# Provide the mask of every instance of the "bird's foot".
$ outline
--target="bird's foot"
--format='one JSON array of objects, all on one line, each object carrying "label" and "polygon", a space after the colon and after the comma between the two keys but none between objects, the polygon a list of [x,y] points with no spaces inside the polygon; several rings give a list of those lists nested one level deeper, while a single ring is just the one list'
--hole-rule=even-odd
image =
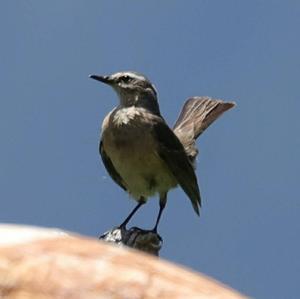
[{"label": "bird's foot", "polygon": [[129,229],[131,230],[129,231],[134,230],[132,231],[137,231],[142,235],[146,235],[150,234],[155,235],[162,243],[163,241],[162,237],[158,234],[157,229],[158,228],[154,228],[150,230],[142,229],[138,227],[133,227]]},{"label": "bird's foot", "polygon": [[138,249],[143,251],[157,256],[162,246],[163,240],[159,234],[154,230],[145,230],[137,227],[133,227],[127,230],[125,226],[121,226],[112,229],[98,238],[107,242],[114,243],[120,245],[125,245],[132,248]]}]

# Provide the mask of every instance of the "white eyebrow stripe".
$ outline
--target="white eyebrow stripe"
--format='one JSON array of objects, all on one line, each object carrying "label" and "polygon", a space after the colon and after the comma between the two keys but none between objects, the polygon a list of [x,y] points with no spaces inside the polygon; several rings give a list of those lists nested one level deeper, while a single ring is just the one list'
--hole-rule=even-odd
[{"label": "white eyebrow stripe", "polygon": [[133,74],[133,73],[130,75],[141,81],[146,81],[145,77],[137,75],[138,74]]},{"label": "white eyebrow stripe", "polygon": [[144,76],[136,74],[137,73],[131,72],[118,72],[120,73],[115,73],[115,74],[111,76],[114,78],[119,78],[119,77],[128,75],[128,76],[138,80],[141,81],[147,81],[147,80]]}]

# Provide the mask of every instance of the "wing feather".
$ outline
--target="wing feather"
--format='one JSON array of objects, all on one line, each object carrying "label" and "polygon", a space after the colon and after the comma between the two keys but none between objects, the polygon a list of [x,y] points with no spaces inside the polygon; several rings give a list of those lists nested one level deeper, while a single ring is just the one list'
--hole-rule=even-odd
[{"label": "wing feather", "polygon": [[100,141],[99,150],[103,163],[107,171],[111,177],[120,187],[126,191],[127,191],[125,184],[122,178],[116,170],[112,162],[109,157],[104,150],[102,141]]},{"label": "wing feather", "polygon": [[154,138],[158,141],[157,152],[160,157],[166,164],[174,176],[177,180],[179,184],[190,199],[194,209],[199,216],[199,206],[201,206],[201,198],[196,176],[193,167],[186,154],[183,146],[177,137],[164,121],[158,121],[153,124],[153,128]]}]

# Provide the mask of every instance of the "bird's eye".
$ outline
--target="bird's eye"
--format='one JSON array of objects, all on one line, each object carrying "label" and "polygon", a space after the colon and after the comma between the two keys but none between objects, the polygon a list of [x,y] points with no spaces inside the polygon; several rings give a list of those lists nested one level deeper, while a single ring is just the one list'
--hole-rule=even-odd
[{"label": "bird's eye", "polygon": [[121,76],[121,81],[125,82],[123,83],[127,83],[131,80],[130,76],[126,75],[122,77]]}]

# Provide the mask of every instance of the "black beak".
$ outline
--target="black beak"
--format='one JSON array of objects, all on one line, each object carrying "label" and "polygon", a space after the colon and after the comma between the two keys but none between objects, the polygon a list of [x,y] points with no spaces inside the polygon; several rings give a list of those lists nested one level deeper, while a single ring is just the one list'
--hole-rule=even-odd
[{"label": "black beak", "polygon": [[89,75],[89,78],[91,78],[98,81],[108,84],[111,84],[112,82],[111,78],[108,76],[93,75]]}]

